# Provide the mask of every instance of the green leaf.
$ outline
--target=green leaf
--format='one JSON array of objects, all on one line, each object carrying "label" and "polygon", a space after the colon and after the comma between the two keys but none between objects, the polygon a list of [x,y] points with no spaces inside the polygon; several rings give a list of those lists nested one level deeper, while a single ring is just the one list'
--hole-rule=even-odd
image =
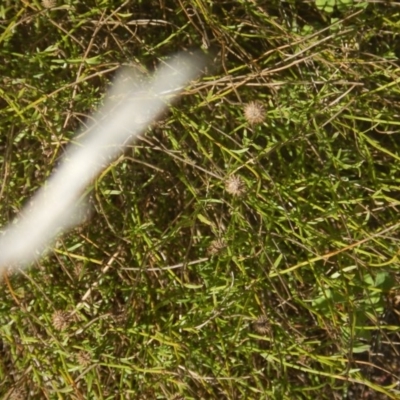
[{"label": "green leaf", "polygon": [[206,218],[206,217],[201,214],[197,214],[197,218],[202,222],[210,226],[214,225],[213,224],[213,223]]},{"label": "green leaf", "polygon": [[317,8],[329,14],[333,12],[336,0],[316,0],[316,4]]}]

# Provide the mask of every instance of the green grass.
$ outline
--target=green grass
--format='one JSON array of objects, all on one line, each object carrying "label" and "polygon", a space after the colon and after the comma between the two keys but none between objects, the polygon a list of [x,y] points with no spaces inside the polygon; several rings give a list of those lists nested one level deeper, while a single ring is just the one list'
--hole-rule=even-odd
[{"label": "green grass", "polygon": [[[369,399],[399,397],[388,385],[399,380],[400,372],[385,358],[384,367],[394,375],[382,382],[367,366],[383,364],[374,353],[376,339],[388,343],[396,361],[399,350],[393,338],[400,324],[382,320],[382,314],[395,313],[399,278],[400,135],[400,9],[397,3],[338,0],[282,1],[166,0],[162,1],[58,0],[56,8],[46,10],[38,0],[14,0],[0,4],[0,221],[3,226],[12,221],[50,174],[79,127],[98,106],[114,73],[122,64],[150,72],[172,53],[202,47],[212,60],[203,77],[190,85],[168,114],[156,123],[94,182],[90,194],[95,209],[89,222],[58,239],[54,249],[25,273],[4,277],[0,293],[0,396],[9,399],[343,399],[348,390],[371,392]],[[254,100],[265,107],[265,122],[253,125],[246,121],[243,107]],[[238,197],[226,191],[226,180],[233,175],[243,180],[244,193]],[[219,239],[225,248],[209,248]]]}]

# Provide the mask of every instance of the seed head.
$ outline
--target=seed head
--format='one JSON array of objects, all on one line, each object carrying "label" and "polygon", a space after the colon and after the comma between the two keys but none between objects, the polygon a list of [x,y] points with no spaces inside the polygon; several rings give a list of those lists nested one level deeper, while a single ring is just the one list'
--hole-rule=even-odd
[{"label": "seed head", "polygon": [[57,4],[56,0],[42,0],[42,3],[41,3],[43,7],[47,9],[54,8],[56,5]]},{"label": "seed head", "polygon": [[210,256],[214,256],[220,253],[227,247],[226,242],[222,239],[216,239],[211,242],[207,250],[207,254]]},{"label": "seed head", "polygon": [[270,325],[269,327],[268,319],[263,315],[262,315],[256,319],[253,323],[253,329],[258,333],[262,335],[263,335],[267,334],[270,330]]},{"label": "seed head", "polygon": [[397,290],[392,290],[389,294],[390,302],[391,300],[391,305],[396,312],[397,314],[400,307],[400,292]]},{"label": "seed head", "polygon": [[81,350],[76,356],[76,359],[79,364],[83,367],[84,367],[88,366],[91,362],[91,356],[89,352]]},{"label": "seed head", "polygon": [[25,400],[27,397],[27,391],[23,388],[15,388],[17,389],[13,389],[12,393],[7,397],[7,399],[12,400]]},{"label": "seed head", "polygon": [[235,175],[231,175],[225,182],[225,188],[228,193],[234,196],[240,196],[245,193],[246,190],[244,182],[241,177]]},{"label": "seed head", "polygon": [[254,125],[262,123],[265,119],[265,111],[264,107],[261,103],[256,101],[254,101],[247,103],[244,107],[244,115],[246,120],[249,124]]},{"label": "seed head", "polygon": [[70,320],[70,315],[67,311],[58,310],[53,313],[52,317],[52,321],[53,325],[56,330],[64,330],[68,327]]}]

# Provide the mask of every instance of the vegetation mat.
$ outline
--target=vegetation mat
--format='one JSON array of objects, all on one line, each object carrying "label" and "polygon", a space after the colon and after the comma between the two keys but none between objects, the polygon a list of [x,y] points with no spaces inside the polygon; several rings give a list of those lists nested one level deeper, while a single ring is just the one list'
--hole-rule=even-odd
[{"label": "vegetation mat", "polygon": [[190,52],[200,48],[210,59],[202,77],[188,86],[169,112],[157,121],[93,182],[87,193],[93,208],[85,223],[57,240],[53,249],[28,270],[2,277],[0,296],[0,397],[11,399],[400,399],[399,297],[400,115],[400,2],[386,0],[123,0],[2,0],[0,10],[0,223],[4,227],[11,222],[56,167],[67,146],[98,107],[117,70],[126,65],[146,77],[178,51]]}]

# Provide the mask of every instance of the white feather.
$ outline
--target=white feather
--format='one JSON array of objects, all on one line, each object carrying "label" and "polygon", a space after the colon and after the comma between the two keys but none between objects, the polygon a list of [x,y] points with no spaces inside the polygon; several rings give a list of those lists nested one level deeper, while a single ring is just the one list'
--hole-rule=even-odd
[{"label": "white feather", "polygon": [[117,78],[104,106],[97,112],[89,126],[89,133],[82,134],[77,143],[69,148],[56,171],[44,186],[35,195],[27,208],[21,214],[18,219],[7,227],[0,239],[0,274],[7,268],[20,267],[29,265],[49,247],[59,233],[79,223],[83,214],[82,207],[78,205],[79,200],[88,184],[99,174],[104,167],[117,157],[125,145],[140,134],[166,109],[169,99],[177,95],[186,84],[198,75],[203,60],[198,56],[190,56],[179,55],[163,65],[154,75],[152,82],[141,85],[133,75],[127,76],[126,72]]}]

